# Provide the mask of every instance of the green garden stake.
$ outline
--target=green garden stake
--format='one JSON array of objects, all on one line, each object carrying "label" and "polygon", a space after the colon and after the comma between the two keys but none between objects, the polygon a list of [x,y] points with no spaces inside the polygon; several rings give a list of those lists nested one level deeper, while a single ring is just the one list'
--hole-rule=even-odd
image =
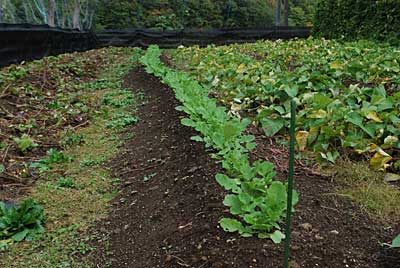
[{"label": "green garden stake", "polygon": [[291,109],[290,132],[290,151],[289,164],[288,187],[287,211],[286,223],[285,240],[285,245],[284,268],[289,268],[290,243],[291,229],[292,207],[293,185],[294,164],[295,148],[295,136],[296,114],[296,102],[293,100],[291,100]]}]

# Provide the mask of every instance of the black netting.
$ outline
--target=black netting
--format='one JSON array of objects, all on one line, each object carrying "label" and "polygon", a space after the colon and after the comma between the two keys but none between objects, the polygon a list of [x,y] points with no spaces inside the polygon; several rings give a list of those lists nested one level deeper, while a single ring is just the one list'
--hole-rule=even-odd
[{"label": "black netting", "polygon": [[[311,31],[309,27],[299,26],[307,24],[306,14],[299,3],[306,3],[310,0],[289,0],[292,5],[294,15],[288,18],[291,26],[276,26],[276,18],[279,13],[282,18],[279,24],[283,21],[283,11],[277,13],[274,4],[278,0],[222,0],[218,1],[208,0],[99,0],[95,1],[87,0],[80,0],[80,15],[77,22],[74,17],[75,1],[69,0],[55,0],[54,20],[50,18],[47,3],[51,1],[33,1],[5,0],[0,3],[0,21],[9,24],[0,24],[0,65],[4,66],[10,63],[73,51],[79,51],[106,46],[137,46],[146,47],[151,44],[157,44],[164,48],[169,48],[185,45],[229,44],[233,43],[252,42],[262,39],[286,39],[296,37],[308,37]],[[51,28],[45,25],[53,23],[58,27]],[[79,27],[81,31],[64,29]]]}]

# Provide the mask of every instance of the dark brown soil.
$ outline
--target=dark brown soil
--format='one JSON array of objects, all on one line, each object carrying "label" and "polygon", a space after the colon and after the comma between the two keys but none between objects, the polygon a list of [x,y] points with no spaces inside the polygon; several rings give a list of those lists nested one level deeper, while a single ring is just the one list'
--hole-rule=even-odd
[{"label": "dark brown soil", "polygon": [[[220,167],[209,155],[202,144],[189,140],[195,133],[192,129],[182,126],[179,122],[183,115],[174,109],[179,104],[175,99],[171,90],[154,77],[145,73],[142,68],[138,68],[127,77],[126,85],[135,91],[142,90],[145,94],[147,103],[139,109],[140,122],[131,131],[136,135],[121,148],[121,154],[109,164],[115,168],[115,175],[121,179],[121,192],[112,207],[110,215],[94,232],[97,242],[98,250],[91,256],[99,267],[130,268],[176,268],[180,267],[207,268],[227,267],[236,268],[264,268],[283,267],[283,245],[274,245],[271,241],[254,238],[241,238],[235,234],[227,234],[218,227],[218,221],[224,215],[229,215],[222,203],[224,192],[214,179],[215,174],[220,171]],[[301,198],[294,216],[291,268],[306,267],[340,268],[344,267],[365,268],[375,267],[384,268],[400,268],[400,253],[394,250],[388,251],[381,249],[380,242],[388,242],[399,230],[387,229],[367,216],[348,200],[334,194],[337,185],[324,177],[300,173],[296,175],[296,186]],[[254,154],[263,157],[271,157],[267,141],[262,142],[262,137],[257,137],[260,145]],[[275,155],[275,158],[282,158],[282,163],[286,163],[286,155]],[[279,170],[279,178],[284,178],[285,174]]]}]

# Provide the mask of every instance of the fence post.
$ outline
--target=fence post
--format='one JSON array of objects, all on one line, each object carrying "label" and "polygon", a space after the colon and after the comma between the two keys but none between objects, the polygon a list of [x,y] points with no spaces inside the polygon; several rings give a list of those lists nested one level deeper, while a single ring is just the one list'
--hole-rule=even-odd
[{"label": "fence post", "polygon": [[288,179],[287,212],[286,221],[285,242],[285,246],[284,267],[289,268],[290,243],[291,241],[291,223],[292,213],[293,185],[294,177],[293,179],[294,172],[294,168],[295,146],[296,142],[295,137],[296,115],[296,103],[292,98],[291,103],[291,109],[290,132],[290,141],[289,170]]}]

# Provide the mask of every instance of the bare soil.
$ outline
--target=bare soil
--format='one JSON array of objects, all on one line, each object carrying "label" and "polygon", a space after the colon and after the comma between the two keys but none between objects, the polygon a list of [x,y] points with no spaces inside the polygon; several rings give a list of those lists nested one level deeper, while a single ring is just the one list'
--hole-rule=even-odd
[{"label": "bare soil", "polygon": [[[89,257],[96,262],[97,267],[129,268],[176,268],[180,267],[207,268],[264,268],[283,267],[283,245],[275,245],[269,240],[253,238],[242,238],[235,234],[228,234],[218,227],[218,222],[221,217],[230,215],[222,203],[225,193],[213,178],[220,170],[219,164],[206,151],[203,144],[191,141],[190,137],[196,134],[193,130],[180,124],[180,120],[184,115],[174,109],[179,104],[170,89],[153,76],[149,75],[140,67],[130,73],[126,80],[125,86],[136,92],[141,90],[145,95],[146,103],[137,111],[141,121],[131,129],[135,136],[123,146],[119,155],[110,164],[117,177],[121,179],[121,192],[111,208],[109,218],[105,220],[93,231],[96,241],[97,250]],[[291,267],[356,268],[400,268],[400,252],[396,250],[388,250],[381,247],[380,242],[389,242],[400,229],[399,223],[394,229],[388,229],[362,212],[357,206],[344,197],[335,194],[338,185],[327,178],[311,172],[306,168],[300,166],[296,174],[296,188],[300,195],[300,202],[297,206],[294,217]],[[279,179],[285,179],[286,154],[274,153],[277,145],[260,135],[256,138],[259,145],[253,155],[282,162],[277,169]]]}]

